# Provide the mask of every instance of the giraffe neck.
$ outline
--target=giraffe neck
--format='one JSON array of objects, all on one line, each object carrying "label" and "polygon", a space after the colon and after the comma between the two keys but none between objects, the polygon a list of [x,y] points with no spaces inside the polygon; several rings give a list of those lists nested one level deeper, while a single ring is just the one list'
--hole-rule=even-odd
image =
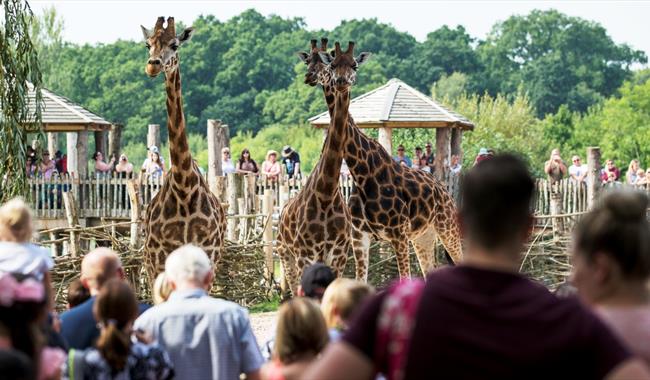
[{"label": "giraffe neck", "polygon": [[335,102],[335,94],[333,86],[330,80],[327,82],[323,83],[322,88],[326,103],[328,108],[328,112],[331,120],[334,112]]},{"label": "giraffe neck", "polygon": [[179,171],[189,171],[192,167],[192,161],[187,138],[185,131],[185,122],[182,102],[180,64],[177,63],[176,69],[169,74],[165,74],[165,85],[167,97],[166,103],[168,120],[167,123],[172,170]]}]

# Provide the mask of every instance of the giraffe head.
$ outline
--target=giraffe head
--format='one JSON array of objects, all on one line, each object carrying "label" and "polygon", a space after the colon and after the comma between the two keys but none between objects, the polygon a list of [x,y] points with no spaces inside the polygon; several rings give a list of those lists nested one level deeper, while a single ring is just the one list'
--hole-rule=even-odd
[{"label": "giraffe head", "polygon": [[300,52],[296,53],[299,57],[307,66],[307,72],[305,75],[305,83],[311,86],[315,86],[317,84],[324,84],[330,79],[325,77],[328,71],[325,70],[326,66],[321,59],[319,52],[327,52],[328,39],[322,37],[320,49],[317,45],[317,40],[313,39],[310,41],[311,45],[311,49],[309,53],[305,52]]},{"label": "giraffe head", "polygon": [[153,30],[149,30],[143,26],[141,26],[145,41],[146,46],[149,52],[149,56],[145,70],[146,74],[152,77],[156,77],[163,70],[167,75],[177,69],[178,63],[177,48],[190,39],[193,33],[193,27],[186,28],[181,34],[176,36],[174,18],[168,17],[166,27],[162,27],[165,21],[164,17],[159,17]]},{"label": "giraffe head", "polygon": [[354,58],[354,42],[350,41],[346,51],[342,51],[339,42],[335,42],[335,50],[330,53],[319,51],[319,55],[323,63],[327,66],[327,70],[331,83],[337,91],[342,91],[353,85],[356,80],[356,72],[359,66],[366,63],[371,54],[367,52],[360,53],[358,57]]}]

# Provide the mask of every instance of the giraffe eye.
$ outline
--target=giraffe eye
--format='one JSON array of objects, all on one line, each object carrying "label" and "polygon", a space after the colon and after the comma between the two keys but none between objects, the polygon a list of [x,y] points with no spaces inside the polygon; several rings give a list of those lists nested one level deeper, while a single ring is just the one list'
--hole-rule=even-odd
[{"label": "giraffe eye", "polygon": [[145,43],[146,48],[149,49],[151,48],[151,45],[149,43]]},{"label": "giraffe eye", "polygon": [[171,45],[170,48],[175,51],[178,49],[178,45],[174,43],[174,44]]}]

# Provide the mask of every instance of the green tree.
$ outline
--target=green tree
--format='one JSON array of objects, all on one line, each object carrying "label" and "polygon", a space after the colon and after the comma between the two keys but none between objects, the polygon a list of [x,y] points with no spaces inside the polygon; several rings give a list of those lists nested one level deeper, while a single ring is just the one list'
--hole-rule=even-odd
[{"label": "green tree", "polygon": [[[41,109],[41,96],[40,92],[41,76],[37,51],[32,41],[31,34],[31,26],[32,12],[27,2],[22,2],[18,0],[0,0],[4,18],[0,24],[0,142],[0,154],[3,158],[0,162],[0,203],[12,197],[25,194],[27,187],[25,165],[27,132],[40,131]],[[29,81],[35,89],[35,99],[29,99],[28,92],[30,86]],[[28,106],[33,101],[33,108]]]}]

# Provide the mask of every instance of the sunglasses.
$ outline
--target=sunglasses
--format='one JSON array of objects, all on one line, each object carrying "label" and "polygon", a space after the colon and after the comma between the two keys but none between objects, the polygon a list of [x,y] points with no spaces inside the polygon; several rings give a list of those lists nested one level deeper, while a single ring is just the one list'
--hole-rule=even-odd
[{"label": "sunglasses", "polygon": [[400,149],[402,148],[398,149],[398,151],[404,151],[404,149]]}]

